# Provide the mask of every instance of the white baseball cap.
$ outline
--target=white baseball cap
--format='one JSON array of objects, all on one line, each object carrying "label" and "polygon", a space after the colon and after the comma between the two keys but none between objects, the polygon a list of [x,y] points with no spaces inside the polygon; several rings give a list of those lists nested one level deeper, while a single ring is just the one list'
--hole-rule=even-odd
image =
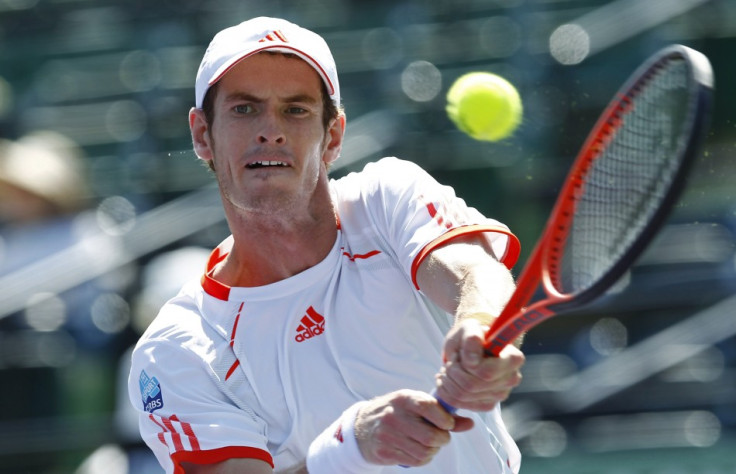
[{"label": "white baseball cap", "polygon": [[201,108],[207,90],[225,75],[227,71],[240,61],[252,55],[265,50],[296,54],[316,70],[325,83],[331,99],[338,107],[340,103],[340,92],[335,62],[328,46],[322,37],[315,33],[283,19],[264,17],[257,17],[225,29],[215,35],[205,53],[197,73],[195,89],[195,103],[197,108]]}]

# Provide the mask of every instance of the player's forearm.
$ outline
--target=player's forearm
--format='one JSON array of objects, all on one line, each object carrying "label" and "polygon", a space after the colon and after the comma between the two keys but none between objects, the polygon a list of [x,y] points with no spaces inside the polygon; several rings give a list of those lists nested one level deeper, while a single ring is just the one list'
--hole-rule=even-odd
[{"label": "player's forearm", "polygon": [[447,245],[434,250],[420,266],[417,275],[417,280],[422,291],[437,304],[459,320],[468,317],[482,319],[484,324],[490,324],[492,318],[498,316],[513,292],[515,286],[512,275],[504,265],[493,257],[484,246],[479,243],[465,241]]}]

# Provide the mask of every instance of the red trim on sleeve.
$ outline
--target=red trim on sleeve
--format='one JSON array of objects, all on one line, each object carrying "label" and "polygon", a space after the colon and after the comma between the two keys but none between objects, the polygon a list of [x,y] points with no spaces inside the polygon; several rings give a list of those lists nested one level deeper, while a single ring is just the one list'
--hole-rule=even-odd
[{"label": "red trim on sleeve", "polygon": [[507,268],[511,269],[517,262],[520,252],[520,243],[517,237],[506,228],[501,226],[475,225],[468,225],[455,228],[445,233],[425,246],[417,255],[412,263],[411,274],[412,281],[416,289],[419,290],[419,286],[416,277],[417,272],[419,267],[426,257],[436,248],[445,244],[458,237],[489,232],[501,233],[508,237],[508,241],[504,255],[499,259]]},{"label": "red trim on sleeve", "polygon": [[184,470],[180,463],[184,462],[201,465],[205,465],[216,464],[233,458],[256,459],[266,462],[273,468],[274,466],[272,456],[266,451],[258,448],[231,446],[211,450],[199,451],[181,451],[173,453],[171,457],[175,467],[174,474],[184,474]]}]

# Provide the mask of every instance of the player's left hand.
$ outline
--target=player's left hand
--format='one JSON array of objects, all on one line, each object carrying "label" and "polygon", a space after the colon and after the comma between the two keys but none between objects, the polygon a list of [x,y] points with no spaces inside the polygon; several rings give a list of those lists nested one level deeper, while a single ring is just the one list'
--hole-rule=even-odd
[{"label": "player's left hand", "polygon": [[525,360],[524,354],[515,346],[509,345],[504,348],[498,357],[486,357],[483,347],[484,334],[488,328],[476,319],[468,318],[457,323],[450,331],[445,340],[443,355],[445,363],[436,377],[437,385],[437,394],[440,398],[456,408],[463,408],[475,411],[488,411],[494,408],[496,404],[507,399],[512,389],[520,383],[522,376],[520,370]]}]

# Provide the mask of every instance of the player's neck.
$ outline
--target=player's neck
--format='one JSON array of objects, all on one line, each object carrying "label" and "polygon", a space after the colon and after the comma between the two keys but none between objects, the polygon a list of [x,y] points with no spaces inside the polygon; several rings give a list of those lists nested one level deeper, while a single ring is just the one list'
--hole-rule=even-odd
[{"label": "player's neck", "polygon": [[318,212],[286,219],[283,215],[263,216],[240,216],[229,220],[234,242],[233,246],[227,258],[215,270],[214,278],[229,286],[260,286],[285,279],[303,271],[321,262],[330,252],[337,236],[337,225],[334,209],[330,201],[329,206],[320,206]]}]

